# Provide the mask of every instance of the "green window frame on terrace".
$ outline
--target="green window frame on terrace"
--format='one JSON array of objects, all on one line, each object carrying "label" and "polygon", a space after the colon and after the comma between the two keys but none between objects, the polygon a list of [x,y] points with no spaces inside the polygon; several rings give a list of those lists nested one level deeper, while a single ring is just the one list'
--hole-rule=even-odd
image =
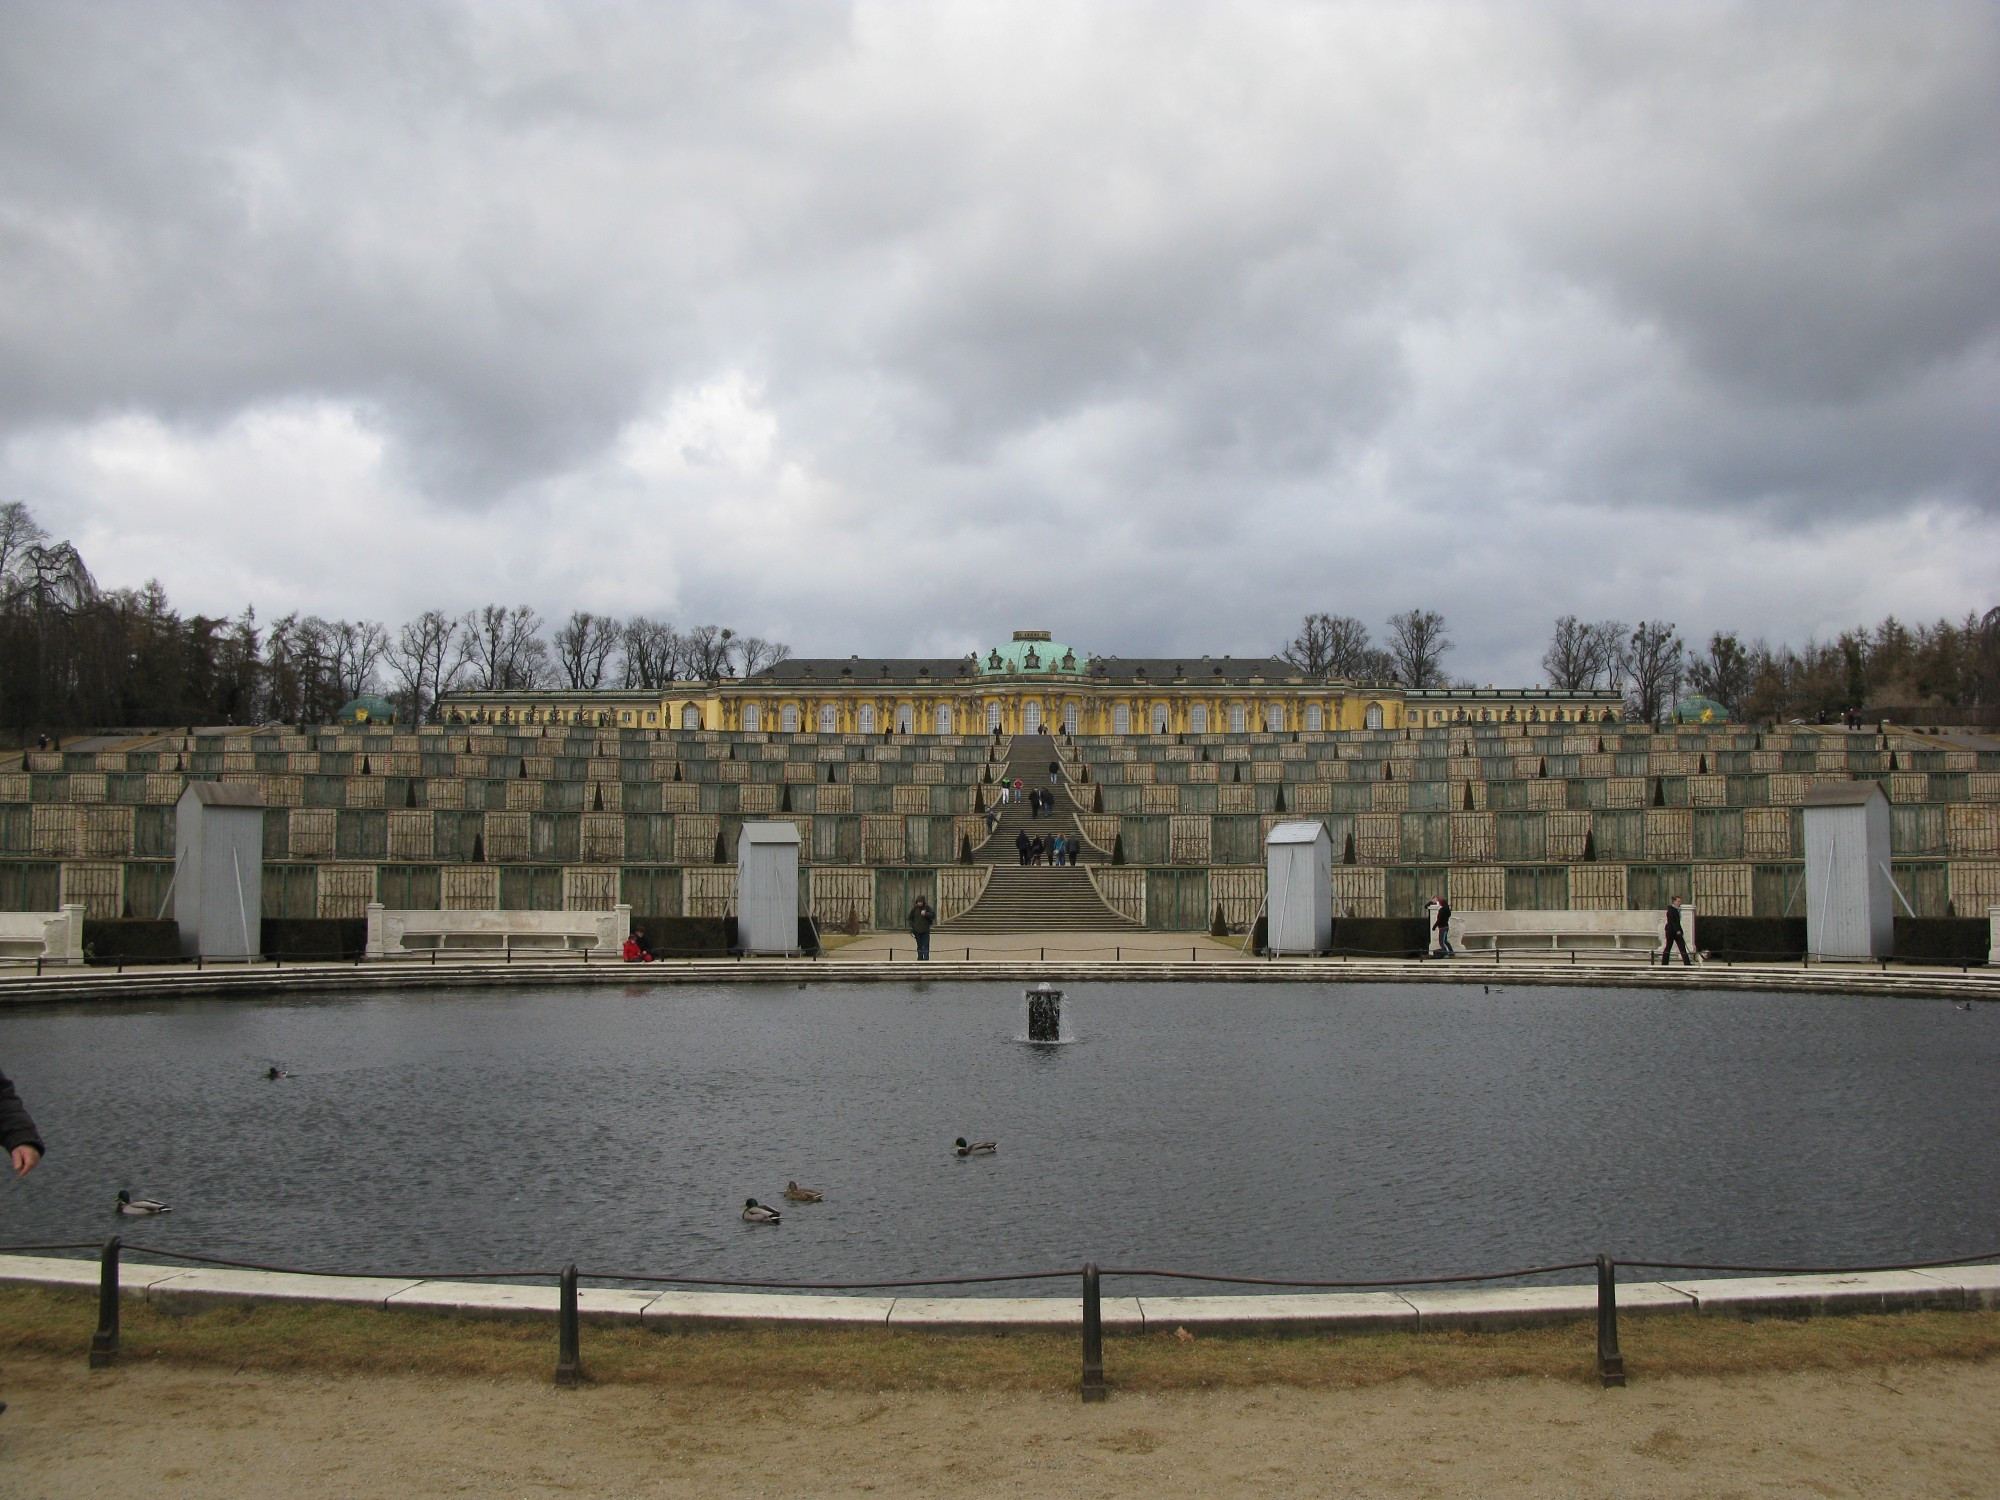
[{"label": "green window frame on terrace", "polygon": [[1401,847],[1404,858],[1413,862],[1438,863],[1449,862],[1452,856],[1451,815],[1447,812],[1404,813],[1401,819]]},{"label": "green window frame on terrace", "polygon": [[16,855],[33,853],[32,834],[32,807],[27,804],[0,804],[0,852]]},{"label": "green window frame on terrace", "polygon": [[844,814],[817,814],[813,818],[812,860],[818,864],[852,865],[860,863],[860,825],[858,817]]},{"label": "green window frame on terrace", "polygon": [[263,918],[281,920],[317,918],[317,867],[313,865],[286,865],[266,863],[263,868],[261,886],[261,914]]},{"label": "green window frame on terrace", "polygon": [[[1540,811],[1504,812],[1497,814],[1495,822],[1495,854],[1502,863],[1533,863],[1546,859],[1546,817]],[[1520,909],[1545,909],[1537,906]]]},{"label": "green window frame on terrace", "polygon": [[1803,919],[1805,915],[1804,869],[1803,864],[1783,863],[1766,863],[1752,866],[1752,915],[1758,917],[1794,917]]},{"label": "green window frame on terrace", "polygon": [[1941,918],[1950,914],[1948,867],[1945,862],[1905,862],[1891,860],[1892,880],[1902,900],[1892,899],[1895,916],[1901,917],[1913,914],[1920,918]]},{"label": "green window frame on terrace", "polygon": [[1146,873],[1146,928],[1153,931],[1198,932],[1207,930],[1212,917],[1207,869],[1148,869]]},{"label": "green window frame on terrace", "polygon": [[580,814],[572,812],[535,812],[530,815],[529,858],[540,861],[552,861],[560,863],[577,863],[580,859]]},{"label": "green window frame on terrace", "polygon": [[562,869],[558,867],[521,866],[504,866],[500,869],[499,892],[501,910],[524,911],[540,910],[559,911],[563,909]]},{"label": "green window frame on terrace", "polygon": [[484,813],[455,809],[433,810],[433,856],[440,860],[456,862],[472,862],[482,853]]},{"label": "green window frame on terrace", "polygon": [[1693,853],[1697,859],[1715,859],[1740,860],[1744,854],[1745,844],[1744,821],[1741,808],[1696,808],[1693,819]]},{"label": "green window frame on terrace", "polygon": [[174,885],[175,865],[171,862],[127,862],[124,871],[122,913],[125,917],[157,921],[171,915],[169,898]]},{"label": "green window frame on terrace", "polygon": [[1892,824],[1892,850],[1895,856],[1941,854],[1948,852],[1945,808],[1941,804],[1896,805],[1890,808]]},{"label": "green window frame on terrace", "polygon": [[635,920],[678,918],[682,913],[682,870],[676,866],[628,866],[620,870],[620,902],[631,907]]},{"label": "green window frame on terrace", "polygon": [[874,924],[877,930],[891,933],[907,931],[908,913],[919,895],[925,897],[935,913],[937,906],[935,870],[910,868],[878,868],[875,873],[875,907]]},{"label": "green window frame on terrace", "polygon": [[381,865],[377,871],[377,901],[386,908],[406,910],[438,910],[441,906],[441,870],[436,865]]},{"label": "green window frame on terrace", "polygon": [[1692,898],[1692,873],[1689,865],[1630,865],[1627,871],[1627,909],[1636,911],[1657,910],[1664,911],[1670,898],[1677,896],[1685,903]]},{"label": "green window frame on terrace", "polygon": [[1507,911],[1544,911],[1565,910],[1568,906],[1568,881],[1566,868],[1562,866],[1508,866],[1504,875],[1504,906]]},{"label": "green window frame on terrace", "polygon": [[60,910],[60,866],[52,862],[11,862],[0,864],[0,910],[50,912]]},{"label": "green window frame on terrace", "polygon": [[1604,808],[1608,800],[1607,778],[1595,777],[1570,780],[1565,783],[1565,807],[1569,810],[1594,810]]},{"label": "green window frame on terrace", "polygon": [[336,814],[335,839],[335,854],[337,859],[359,861],[378,861],[387,857],[386,811],[377,809],[343,809]]},{"label": "green window frame on terrace", "polygon": [[1433,869],[1406,867],[1389,867],[1384,870],[1384,915],[1396,918],[1421,917],[1425,915],[1425,904],[1441,883],[1441,872]]},{"label": "green window frame on terrace", "polygon": [[304,779],[303,804],[310,807],[344,808],[346,804],[346,781],[344,777],[328,775],[310,775]]},{"label": "green window frame on terrace", "polygon": [[1641,810],[1631,809],[1598,810],[1593,813],[1591,833],[1596,859],[1602,862],[1627,861],[1641,856],[1643,852],[1643,816]]}]

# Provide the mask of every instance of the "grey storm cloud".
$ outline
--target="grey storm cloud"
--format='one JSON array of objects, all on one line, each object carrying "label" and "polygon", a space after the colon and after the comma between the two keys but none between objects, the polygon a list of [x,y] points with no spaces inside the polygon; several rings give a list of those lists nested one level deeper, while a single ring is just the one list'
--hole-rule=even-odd
[{"label": "grey storm cloud", "polygon": [[[1308,608],[1382,617],[1415,603],[1447,610],[1466,672],[1530,677],[1552,614],[1658,615],[1794,639],[1878,612],[1949,613],[1992,604],[2000,536],[2000,277],[2000,12],[1985,4],[1185,5],[22,4],[0,14],[0,480],[121,584],[153,571],[190,604],[388,615],[504,597],[714,617],[815,650],[959,649],[1014,623],[1043,623],[1101,649],[1269,649]],[[467,574],[397,557],[328,586],[324,545],[258,519],[277,500],[364,552],[402,521]],[[231,540],[177,554],[157,516]]]}]

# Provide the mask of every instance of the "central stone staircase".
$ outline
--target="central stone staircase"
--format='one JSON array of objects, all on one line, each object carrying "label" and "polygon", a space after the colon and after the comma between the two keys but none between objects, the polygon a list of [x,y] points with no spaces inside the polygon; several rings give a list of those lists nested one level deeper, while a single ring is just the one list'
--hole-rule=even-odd
[{"label": "central stone staircase", "polygon": [[[1024,799],[998,808],[1000,822],[981,853],[993,862],[992,874],[977,904],[937,929],[945,933],[979,933],[1065,931],[1107,932],[1138,931],[1140,927],[1103,904],[1084,867],[1020,866],[1015,840],[1020,833],[1047,838],[1056,833],[1080,845],[1081,832],[1063,783],[1050,785],[1048,765],[1059,756],[1052,736],[1020,736],[1009,743],[1005,777],[1023,782]],[[1056,800],[1051,815],[1032,817],[1024,796],[1027,789],[1054,791]],[[1082,844],[1079,857],[1101,861],[1103,852]]]}]

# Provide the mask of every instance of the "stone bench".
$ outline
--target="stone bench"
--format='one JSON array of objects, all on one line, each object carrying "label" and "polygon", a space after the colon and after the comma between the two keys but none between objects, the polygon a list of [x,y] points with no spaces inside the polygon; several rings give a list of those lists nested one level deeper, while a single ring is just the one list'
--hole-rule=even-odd
[{"label": "stone bench", "polygon": [[367,928],[366,956],[372,960],[438,953],[456,957],[505,956],[516,954],[619,957],[631,927],[631,907],[621,904],[608,911],[427,910],[388,909],[377,902],[366,906]]},{"label": "stone bench", "polygon": [[[1454,911],[1450,926],[1452,946],[1459,954],[1489,956],[1586,955],[1593,958],[1652,961],[1662,950],[1665,910],[1645,911]],[[1683,930],[1691,955],[1696,953],[1695,909],[1685,903],[1681,909]],[[1436,953],[1434,930],[1431,952]]]},{"label": "stone bench", "polygon": [[81,964],[85,907],[80,904],[69,904],[54,912],[0,912],[0,961]]}]

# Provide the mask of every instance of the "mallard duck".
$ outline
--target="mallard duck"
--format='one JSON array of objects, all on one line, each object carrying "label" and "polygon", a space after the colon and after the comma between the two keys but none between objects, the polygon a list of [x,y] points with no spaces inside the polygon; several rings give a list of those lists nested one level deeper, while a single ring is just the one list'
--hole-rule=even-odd
[{"label": "mallard duck", "polygon": [[119,1214],[131,1216],[152,1216],[167,1213],[171,1211],[169,1206],[159,1201],[147,1198],[133,1198],[128,1190],[121,1189],[117,1194],[116,1210]]},{"label": "mallard duck", "polygon": [[268,1068],[265,1076],[269,1080],[277,1080],[291,1078],[291,1074],[279,1066],[274,1065]]},{"label": "mallard duck", "polygon": [[794,1181],[789,1181],[783,1196],[789,1201],[805,1203],[819,1202],[823,1201],[823,1193],[809,1188],[803,1188]]},{"label": "mallard duck", "polygon": [[976,1142],[968,1142],[966,1138],[958,1137],[954,1144],[955,1154],[961,1157],[996,1154],[998,1145],[993,1141]]},{"label": "mallard duck", "polygon": [[769,1207],[759,1204],[755,1198],[748,1198],[745,1203],[741,1217],[744,1222],[751,1223],[778,1224],[781,1219],[780,1212]]}]

